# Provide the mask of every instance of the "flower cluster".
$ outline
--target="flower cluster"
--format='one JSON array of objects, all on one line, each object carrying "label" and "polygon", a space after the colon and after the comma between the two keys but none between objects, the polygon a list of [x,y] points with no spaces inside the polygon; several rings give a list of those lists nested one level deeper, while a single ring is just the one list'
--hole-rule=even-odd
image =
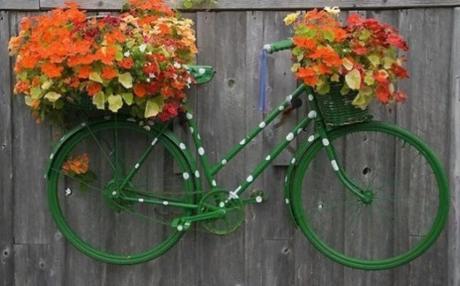
[{"label": "flower cluster", "polygon": [[74,4],[67,4],[67,8],[54,10],[46,14],[22,19],[19,35],[10,40],[9,48],[11,54],[17,56],[15,67],[17,82],[14,89],[15,93],[25,95],[25,102],[32,110],[36,118],[42,120],[45,116],[55,113],[63,113],[68,106],[77,105],[86,102],[100,110],[109,110],[114,113],[124,110],[135,116],[143,118],[158,118],[165,121],[178,115],[186,98],[184,89],[194,81],[187,69],[187,64],[193,62],[197,52],[192,21],[181,17],[161,0],[129,0],[120,16],[89,17]]},{"label": "flower cluster", "polygon": [[354,105],[365,109],[374,98],[384,104],[394,101],[400,102],[406,100],[406,95],[402,92],[395,89],[396,80],[410,77],[407,71],[403,66],[404,58],[398,56],[398,51],[408,51],[408,45],[393,27],[373,19],[365,19],[354,13],[349,15],[345,26],[338,20],[339,8],[327,8],[323,10],[313,10],[303,14],[299,12],[288,15],[285,19],[286,25],[293,25],[294,29],[293,41],[295,45],[293,55],[295,63],[292,69],[298,78],[313,88],[320,94],[327,94],[333,85],[341,85],[341,95],[347,95],[354,91],[356,95],[353,101]]}]

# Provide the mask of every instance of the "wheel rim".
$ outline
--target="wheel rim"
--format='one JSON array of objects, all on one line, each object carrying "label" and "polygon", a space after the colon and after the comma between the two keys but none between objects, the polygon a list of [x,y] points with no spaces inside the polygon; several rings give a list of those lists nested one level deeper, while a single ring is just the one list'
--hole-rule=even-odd
[{"label": "wheel rim", "polygon": [[[416,241],[409,242],[410,249],[401,252],[399,243],[386,243],[392,247],[386,250],[390,254],[386,257],[380,257],[378,252],[370,252],[368,257],[357,256],[356,245],[367,247],[373,249],[369,245],[376,243],[376,239],[371,239],[372,233],[367,235],[365,239],[359,237],[366,228],[363,225],[363,219],[357,220],[359,225],[354,237],[348,234],[348,225],[343,223],[345,219],[350,217],[347,197],[341,197],[341,209],[337,210],[343,217],[337,217],[337,214],[331,215],[323,215],[323,222],[328,221],[330,232],[335,231],[342,235],[333,235],[325,236],[316,225],[312,213],[321,211],[324,213],[331,204],[320,200],[316,197],[305,199],[305,183],[304,178],[312,178],[311,174],[305,174],[306,170],[314,167],[315,157],[322,148],[320,141],[315,143],[303,153],[301,160],[295,170],[292,197],[294,215],[302,231],[317,249],[335,261],[350,267],[372,270],[392,268],[411,261],[428,249],[436,240],[443,228],[446,221],[448,209],[448,190],[446,177],[437,159],[427,147],[416,138],[407,132],[389,125],[376,123],[369,123],[339,129],[330,133],[331,141],[337,146],[337,138],[341,138],[346,134],[352,132],[356,134],[365,132],[397,137],[403,139],[427,160],[427,164],[432,170],[434,180],[437,186],[434,194],[439,205],[433,216],[432,222],[427,224],[429,227],[425,234]],[[375,213],[370,218],[380,232],[383,237],[385,222],[379,221],[375,222]],[[392,213],[393,218],[401,217],[401,200],[397,199],[397,204]],[[331,191],[337,187],[338,183],[327,180],[328,184],[333,184]],[[326,166],[317,170],[331,170],[331,166]],[[359,170],[368,174],[373,170],[363,169]],[[353,168],[351,164],[347,170],[353,174]],[[392,233],[395,237],[395,231],[402,228],[395,227]],[[338,157],[343,154],[338,146]],[[407,174],[400,174],[399,178],[404,178]],[[391,220],[385,224],[391,227]],[[373,200],[378,200],[378,192]],[[362,148],[357,143],[355,148]],[[342,196],[348,196],[344,191]],[[322,159],[327,162],[325,155]],[[378,151],[374,156],[378,158]],[[343,166],[347,168],[346,161]],[[362,168],[358,165],[355,169]],[[305,202],[309,199],[311,203]],[[312,208],[314,204],[317,209]],[[398,237],[392,240],[397,241]],[[422,208],[419,213],[423,213]],[[378,246],[382,247],[383,243]]]},{"label": "wheel rim", "polygon": [[[109,121],[101,124],[90,125],[68,139],[52,160],[51,171],[48,177],[48,192],[50,208],[53,217],[64,236],[78,249],[89,256],[104,262],[118,264],[133,264],[147,261],[161,255],[174,246],[183,234],[166,225],[176,216],[167,206],[155,205],[153,209],[139,203],[122,205],[120,210],[115,210],[112,205],[106,204],[109,200],[106,192],[114,181],[105,180],[103,170],[109,165],[106,154],[99,156],[104,158],[99,160],[100,181],[106,183],[98,185],[99,190],[94,187],[98,183],[92,182],[93,188],[85,193],[82,189],[75,186],[77,181],[81,187],[81,177],[76,181],[69,178],[68,174],[64,174],[61,168],[63,163],[76,152],[80,152],[79,147],[84,140],[91,140],[95,141],[99,134],[116,131],[122,131],[144,137],[143,144],[150,144],[154,138],[154,131],[150,132],[132,123],[119,121]],[[171,184],[176,185],[176,192],[167,194],[161,193],[162,198],[166,200],[177,198],[185,202],[193,202],[194,179],[184,179],[182,174],[191,170],[181,150],[172,141],[161,135],[155,148],[162,148],[164,165],[171,169],[177,168],[180,172],[164,180],[164,185]],[[157,162],[151,163],[149,159],[140,169],[133,182],[138,186],[137,190],[154,193],[156,197],[160,193],[152,190],[152,183],[139,188],[140,183],[147,174],[153,174]],[[131,148],[128,158],[124,158],[127,168],[131,168],[139,157],[140,151],[144,152],[147,147],[138,148],[137,153],[134,147],[139,138],[133,138],[122,148]],[[91,217],[84,217],[85,209],[102,217],[96,217],[94,221],[90,221]],[[177,209],[181,216],[192,214],[190,209]],[[99,212],[92,211],[90,207],[85,208],[87,204],[94,208],[98,201],[101,206]],[[162,221],[162,226],[158,220],[158,216],[169,217],[169,221]],[[151,235],[146,239],[135,234],[138,233]],[[73,189],[70,196],[65,195],[69,188]],[[109,172],[115,177],[117,172],[113,169]],[[94,238],[92,234],[99,234],[104,237]],[[98,144],[93,145],[102,145],[102,134]],[[162,176],[159,172],[154,179]],[[155,149],[150,156],[157,154]],[[133,221],[136,214],[139,220]],[[105,168],[101,162],[106,160]],[[90,160],[90,171],[93,166]],[[75,201],[69,203],[69,198]],[[141,222],[142,218],[148,222]],[[155,215],[155,220],[150,219]]]}]

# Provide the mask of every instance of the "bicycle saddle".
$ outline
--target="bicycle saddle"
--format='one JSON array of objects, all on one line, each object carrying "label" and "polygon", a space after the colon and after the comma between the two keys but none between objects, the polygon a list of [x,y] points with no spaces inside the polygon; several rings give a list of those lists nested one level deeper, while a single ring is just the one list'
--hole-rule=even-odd
[{"label": "bicycle saddle", "polygon": [[215,74],[215,70],[212,66],[194,65],[190,65],[189,64],[188,69],[194,78],[195,78],[196,84],[203,84],[208,82],[211,81]]}]

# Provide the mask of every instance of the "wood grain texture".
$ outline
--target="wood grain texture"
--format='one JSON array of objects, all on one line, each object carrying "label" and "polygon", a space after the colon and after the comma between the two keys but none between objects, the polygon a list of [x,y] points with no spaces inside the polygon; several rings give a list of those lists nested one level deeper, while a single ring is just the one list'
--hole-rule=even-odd
[{"label": "wood grain texture", "polygon": [[[406,0],[402,1],[396,0],[312,0],[308,1],[298,0],[254,0],[250,1],[244,0],[219,0],[215,6],[207,7],[216,10],[272,10],[297,9],[314,8],[328,6],[339,6],[342,8],[348,8],[352,9],[361,8],[374,8],[383,9],[405,7],[435,7],[456,6],[460,5],[460,0],[440,0],[436,1],[428,0]],[[77,2],[81,4],[85,9],[103,9],[107,10],[118,9],[122,6],[123,0],[78,0]],[[54,7],[62,6],[65,0],[40,0],[40,7],[43,9]],[[170,3],[181,3],[181,0],[171,0]]]},{"label": "wood grain texture", "polygon": [[[428,145],[432,147],[447,169],[449,160],[449,141],[450,135],[447,131],[450,124],[450,78],[449,74],[450,63],[451,45],[442,44],[451,41],[452,35],[452,9],[417,9],[400,11],[399,31],[408,39],[411,50],[408,56],[408,68],[411,72],[411,80],[402,82],[401,86],[411,97],[406,104],[398,106],[397,115],[397,125],[406,128],[425,140]],[[399,285],[418,284],[447,285],[447,260],[441,257],[447,257],[447,232],[444,232],[433,247],[423,256],[412,263],[409,272],[399,272]],[[405,184],[409,184],[414,191],[431,183],[431,179],[424,168],[419,166],[409,157],[404,154],[397,155],[396,174],[407,180]],[[437,203],[429,195],[411,191],[417,200],[398,220],[407,219],[405,226],[401,225],[399,231],[417,235],[419,226],[424,222],[425,218],[419,215],[418,209],[428,208]],[[404,243],[408,244],[414,243],[410,240]]]},{"label": "wood grain texture", "polygon": [[12,151],[13,145],[11,129],[12,119],[11,100],[12,96],[11,87],[11,79],[10,64],[7,47],[10,35],[9,14],[5,12],[0,12],[0,58],[2,58],[4,63],[0,68],[0,80],[3,84],[0,85],[0,162],[1,166],[0,177],[0,269],[0,282],[4,285],[11,285],[13,282],[14,257],[13,248],[13,218],[14,214],[13,203],[13,160]]},{"label": "wood grain texture", "polygon": [[9,0],[0,0],[0,10],[38,10],[40,7],[40,1],[38,0],[13,0],[15,1]]},{"label": "wood grain texture", "polygon": [[450,85],[450,131],[450,184],[451,188],[452,204],[450,216],[449,233],[449,240],[448,253],[449,253],[448,286],[460,285],[460,257],[458,254],[460,250],[460,162],[460,152],[459,148],[460,144],[460,67],[460,55],[458,51],[460,50],[460,8],[455,8],[454,11],[451,56]]},{"label": "wood grain texture", "polygon": [[[316,251],[292,224],[282,196],[284,175],[292,153],[287,152],[253,185],[268,194],[269,200],[263,204],[248,207],[246,211],[246,225],[225,238],[204,233],[199,226],[185,235],[178,245],[163,257],[143,265],[124,267],[101,264],[84,256],[69,245],[57,230],[48,211],[42,176],[52,143],[61,135],[46,124],[36,125],[22,102],[23,97],[11,97],[11,72],[6,64],[0,67],[0,157],[0,285],[111,285],[263,286],[306,285],[319,286],[328,285],[349,286],[364,285],[395,286],[419,285],[428,286],[456,286],[460,283],[459,260],[460,239],[459,214],[460,159],[458,153],[460,146],[460,74],[459,67],[460,9],[443,8],[439,9],[405,9],[362,12],[398,26],[412,47],[408,62],[412,77],[400,86],[409,93],[410,101],[404,106],[372,109],[377,118],[396,123],[416,133],[430,144],[449,168],[453,195],[453,206],[449,229],[429,252],[411,264],[391,271],[373,273],[348,269],[332,262]],[[258,58],[261,45],[288,37],[289,31],[280,23],[287,11],[242,11],[218,12],[206,11],[186,15],[196,20],[199,51],[198,63],[213,65],[217,71],[216,79],[206,85],[194,87],[190,94],[190,103],[194,108],[207,153],[212,161],[216,161],[262,119],[264,115],[257,110],[258,74]],[[304,116],[304,110],[291,116],[282,128],[274,129],[270,126],[218,178],[219,185],[232,190],[285,134],[297,116]],[[296,86],[289,70],[289,51],[270,56],[270,104],[272,108]],[[326,161],[311,170],[307,202],[314,204],[322,197],[315,189],[339,187],[328,172],[330,165]],[[18,20],[29,13],[8,11],[0,13],[0,59],[7,60],[6,43],[11,31],[15,34]],[[222,1],[223,9],[241,9],[257,3],[257,9],[292,8],[295,1]],[[330,234],[327,238],[338,242],[344,238],[343,216],[336,215],[324,228]],[[107,10],[118,9],[119,1],[106,1],[98,8],[97,2],[81,1],[86,7]],[[404,174],[416,176],[422,182],[423,172],[411,168],[409,161],[396,166]],[[95,205],[81,206],[80,211],[97,216]],[[416,4],[435,5],[424,1],[405,1],[405,5]],[[88,222],[80,221],[77,214],[74,221],[84,227],[92,227]],[[114,235],[127,239],[121,229],[114,228]],[[345,159],[361,158],[358,153],[346,154]],[[402,223],[396,230],[403,233],[410,228]],[[161,179],[162,173],[152,172],[151,180]],[[41,0],[41,4],[52,6],[59,2]],[[360,7],[369,7],[367,3],[381,1],[359,1]],[[315,2],[297,1],[297,5],[308,6]],[[395,162],[397,158],[391,156],[386,163]],[[402,5],[388,0],[385,5]],[[309,129],[299,142],[312,133]],[[381,158],[384,151],[374,150]],[[186,138],[188,132],[181,132],[181,138]],[[430,203],[421,196],[421,203]],[[435,4],[443,5],[448,1],[440,1]],[[364,166],[355,167],[356,173]]]},{"label": "wood grain texture", "polygon": [[[211,161],[216,162],[235,144],[241,141],[246,134],[245,121],[245,84],[246,78],[244,57],[246,33],[246,12],[240,12],[234,13],[230,12],[214,13],[204,12],[197,15],[198,45],[200,50],[199,63],[214,65],[217,72],[212,84],[208,87],[209,93],[198,93],[199,100],[206,100],[208,104],[200,104],[195,111],[203,140],[203,144],[209,155]],[[199,236],[198,241],[199,246],[198,251],[199,258],[198,263],[200,265],[198,285],[209,286],[215,285],[230,286],[244,284],[245,274],[244,247],[244,228],[240,228],[232,235],[220,237],[203,234]],[[232,190],[237,188],[237,184],[246,178],[244,156],[240,156],[231,161],[217,178],[218,185],[225,186]],[[210,255],[201,255],[206,252]]]}]

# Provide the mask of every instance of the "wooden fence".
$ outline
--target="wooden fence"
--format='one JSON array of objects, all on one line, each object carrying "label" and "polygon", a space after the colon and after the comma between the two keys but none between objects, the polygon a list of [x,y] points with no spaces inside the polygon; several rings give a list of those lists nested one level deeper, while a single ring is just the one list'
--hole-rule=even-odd
[{"label": "wooden fence", "polygon": [[[377,112],[381,118],[389,118],[427,140],[440,156],[449,172],[453,200],[448,227],[433,249],[413,263],[391,271],[367,272],[345,268],[329,261],[315,251],[289,221],[287,211],[282,201],[282,180],[290,154],[284,154],[256,185],[272,197],[266,204],[248,208],[246,224],[234,234],[226,237],[219,237],[192,231],[165,257],[143,265],[122,267],[98,263],[80,254],[65,241],[53,222],[48,211],[43,176],[45,164],[52,144],[62,134],[46,124],[36,125],[19,97],[12,97],[13,75],[7,49],[8,38],[17,33],[17,25],[22,17],[62,4],[63,0],[0,0],[0,193],[0,282],[5,286],[47,285],[195,285],[200,286],[339,285],[460,286],[460,229],[459,225],[460,189],[460,10],[460,0],[362,0],[358,1],[294,0],[220,0],[215,9],[186,12],[187,16],[195,20],[200,52],[198,62],[215,66],[218,75],[209,85],[195,89],[192,96],[196,103],[196,112],[208,152],[214,159],[239,140],[254,123],[260,121],[264,115],[257,111],[258,73],[258,55],[263,44],[289,37],[289,30],[283,26],[282,20],[288,10],[337,4],[383,20],[397,26],[409,42],[411,49],[408,60],[412,78],[403,84],[410,96],[409,102],[389,115],[392,108]],[[288,52],[270,57],[270,103],[275,104],[296,86],[289,70],[290,64]],[[268,130],[262,139],[257,140],[238,162],[232,166],[224,181],[234,184],[236,179],[242,179],[256,160],[286,131],[285,127],[275,130]],[[118,9],[121,1],[80,0],[84,8],[99,11]]]}]

